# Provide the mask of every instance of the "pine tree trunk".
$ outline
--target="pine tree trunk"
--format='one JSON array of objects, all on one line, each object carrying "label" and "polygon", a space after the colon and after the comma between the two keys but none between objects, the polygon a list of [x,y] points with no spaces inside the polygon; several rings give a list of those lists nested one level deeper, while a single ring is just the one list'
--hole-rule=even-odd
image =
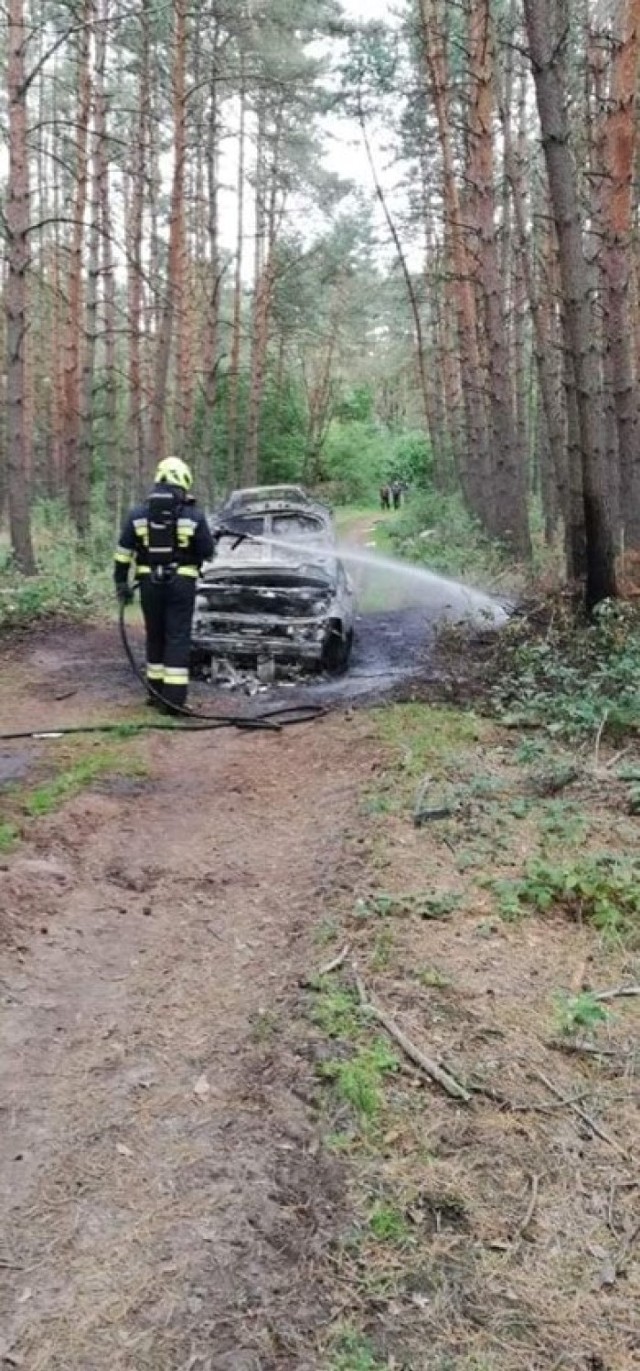
[{"label": "pine tree trunk", "polygon": [[[109,165],[106,141],[107,108],[104,104],[104,134],[99,147],[99,180],[101,245],[101,260],[103,284],[104,326],[104,414],[105,420],[104,459],[107,505],[114,527],[119,526],[123,501],[122,466],[118,428],[117,314],[117,300],[114,261]],[[101,0],[101,20],[106,32],[111,0]]]},{"label": "pine tree trunk", "polygon": [[64,355],[64,418],[63,441],[71,511],[80,540],[85,540],[89,534],[90,514],[90,475],[82,459],[79,441],[84,324],[83,299],[83,259],[84,227],[88,188],[88,134],[92,95],[90,60],[91,46],[91,26],[94,15],[93,0],[84,0],[78,40],[78,98],[76,121],[75,191],[67,295],[67,322]]},{"label": "pine tree trunk", "polygon": [[[185,224],[184,196],[186,151],[186,101],[185,97],[187,36],[186,29],[186,0],[175,0],[175,23],[173,77],[173,154],[174,160],[170,215],[169,254],[165,304],[161,317],[157,348],[151,418],[151,444],[155,461],[164,454],[165,436],[165,413],[170,360],[175,320],[184,308]],[[182,417],[178,427],[183,432],[184,426]]]},{"label": "pine tree trunk", "polygon": [[143,220],[146,166],[150,124],[150,0],[142,0],[141,13],[141,44],[136,126],[134,130],[127,225],[128,367],[128,393],[127,444],[133,465],[131,485],[141,490],[146,480],[145,441],[143,413],[144,407],[144,395],[141,356],[144,293],[143,280]]},{"label": "pine tree trunk", "polygon": [[218,56],[218,35],[216,32],[209,92],[209,110],[206,145],[207,222],[208,252],[208,293],[205,326],[204,363],[204,399],[205,417],[204,422],[208,500],[213,504],[215,498],[216,478],[216,449],[215,418],[218,378],[218,345],[221,273],[219,241],[218,192],[219,129]]},{"label": "pine tree trunk", "polygon": [[[62,260],[61,226],[60,221],[62,216],[61,171],[58,160],[53,158],[52,206],[54,219],[53,230],[51,282],[52,298],[52,323],[49,374],[51,378],[51,459],[52,493],[60,496],[65,488],[67,476],[65,468],[64,443],[64,344],[67,326],[66,306],[64,296]],[[54,79],[52,85],[52,116],[55,124],[58,112],[57,96],[58,86],[56,64],[54,60]]]},{"label": "pine tree trunk", "polygon": [[566,101],[566,81],[563,66],[561,32],[556,0],[523,0],[552,208],[558,239],[560,272],[565,306],[566,339],[574,369],[580,430],[587,559],[586,602],[590,611],[602,600],[616,594],[614,543],[601,412],[602,399],[598,350],[593,341],[594,332],[589,272],[583,249],[582,224],[574,168],[571,156]]},{"label": "pine tree trunk", "polygon": [[447,75],[440,19],[436,11],[436,0],[420,0],[421,32],[425,66],[436,114],[443,165],[443,190],[446,218],[451,240],[452,262],[455,272],[461,367],[467,422],[467,497],[473,509],[489,531],[495,532],[495,505],[490,496],[491,458],[484,395],[484,379],[480,352],[476,300],[473,287],[471,265],[466,243],[460,197],[456,176],[454,151],[448,105]]},{"label": "pine tree trunk", "polygon": [[245,67],[244,54],[241,55],[240,90],[239,94],[240,114],[238,145],[238,170],[236,200],[237,206],[237,222],[231,351],[228,375],[227,454],[227,489],[233,488],[238,475],[238,412],[242,317],[242,275],[244,232],[244,193],[245,187],[246,111]]},{"label": "pine tree trunk", "polygon": [[[521,269],[533,326],[533,345],[538,385],[544,412],[546,436],[552,468],[554,472],[566,528],[569,522],[569,477],[564,422],[553,359],[552,332],[546,320],[546,313],[535,278],[528,236],[523,169],[512,143],[511,127],[501,102],[501,117],[503,132],[505,167],[512,193],[515,229]],[[550,243],[550,235],[544,240]]]},{"label": "pine tree trunk", "polygon": [[[94,434],[94,405],[95,369],[98,332],[98,312],[99,280],[101,269],[101,181],[104,176],[106,124],[104,83],[107,27],[101,21],[96,27],[93,93],[93,130],[91,164],[90,224],[85,293],[86,338],[82,362],[80,420],[78,443],[78,458],[79,486],[82,490],[82,499],[88,507],[90,490],[89,482],[92,463]],[[88,508],[85,521],[88,528]]]},{"label": "pine tree trunk", "polygon": [[31,534],[29,496],[26,475],[28,461],[25,427],[25,338],[27,326],[26,307],[26,285],[29,262],[28,236],[30,215],[30,200],[27,119],[27,98],[25,84],[25,51],[27,34],[22,0],[8,0],[8,67],[7,71],[9,164],[5,214],[7,233],[8,276],[5,291],[7,339],[7,416],[8,494],[11,544],[17,567],[28,576],[36,570]]},{"label": "pine tree trunk", "polygon": [[438,323],[439,353],[442,359],[441,367],[446,423],[455,470],[466,502],[471,508],[472,498],[468,488],[468,470],[465,431],[465,415],[459,351],[457,347],[456,316],[456,296],[453,275],[449,268],[449,247],[445,239],[445,255]]},{"label": "pine tree trunk", "polygon": [[470,188],[469,206],[473,205],[473,225],[477,227],[478,259],[478,279],[482,293],[487,329],[487,351],[493,454],[492,492],[495,508],[494,530],[519,558],[529,558],[531,551],[528,517],[525,469],[519,461],[517,434],[513,415],[507,326],[503,297],[504,287],[499,260],[494,180],[493,122],[495,102],[494,73],[495,58],[494,39],[489,0],[471,0],[470,32],[471,74],[473,92],[469,138],[470,154],[466,180]]},{"label": "pine tree trunk", "polygon": [[252,353],[246,430],[242,471],[242,483],[247,486],[256,485],[258,478],[258,460],[260,411],[264,389],[269,331],[269,317],[274,278],[273,259],[269,254],[256,285],[255,294],[252,340]]},{"label": "pine tree trunk", "polygon": [[633,334],[630,301],[632,226],[632,192],[637,143],[636,97],[640,48],[640,0],[619,0],[619,34],[614,51],[610,93],[601,116],[603,122],[602,145],[603,175],[600,182],[599,206],[603,231],[603,247],[600,264],[604,279],[604,329],[609,362],[620,471],[620,506],[625,547],[639,548],[640,544],[640,393],[633,355]]}]

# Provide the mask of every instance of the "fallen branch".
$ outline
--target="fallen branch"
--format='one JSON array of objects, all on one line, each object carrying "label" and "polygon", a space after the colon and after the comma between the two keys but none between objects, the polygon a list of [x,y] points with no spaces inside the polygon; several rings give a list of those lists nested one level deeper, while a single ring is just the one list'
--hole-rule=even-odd
[{"label": "fallen branch", "polygon": [[533,1074],[556,1098],[563,1101],[591,1130],[597,1136],[627,1161],[629,1153],[589,1115],[574,1102],[563,1097],[562,1092],[540,1071],[534,1070]]},{"label": "fallen branch", "polygon": [[613,1049],[609,1049],[569,1041],[551,1039],[545,1042],[545,1046],[550,1050],[561,1052],[568,1055],[581,1055],[612,1058],[616,1059],[631,1055],[631,1053]]},{"label": "fallen branch", "polygon": [[350,944],[347,944],[338,955],[329,962],[320,968],[318,975],[321,977],[328,975],[343,965],[351,950]]},{"label": "fallen branch", "polygon": [[456,1079],[425,1054],[411,1041],[388,1013],[369,998],[366,988],[354,964],[353,969],[356,986],[362,1008],[364,1009],[381,1024],[402,1049],[407,1057],[432,1080],[438,1084],[452,1097],[467,1103],[471,1101],[472,1096]]},{"label": "fallen branch", "polygon": [[620,986],[610,990],[599,992],[594,994],[593,998],[598,1001],[609,1001],[618,998],[640,996],[640,985],[630,985],[628,986]]},{"label": "fallen branch", "polygon": [[600,769],[599,765],[602,736],[608,720],[609,715],[609,711],[605,710],[604,714],[599,726],[596,736],[594,758],[594,771],[597,777]]},{"label": "fallen branch", "polygon": [[616,1274],[620,1274],[623,1269],[635,1243],[640,1236],[640,1222],[626,1238],[621,1247],[615,1260],[615,1264]]},{"label": "fallen branch", "polygon": [[533,1174],[530,1179],[531,1183],[531,1192],[528,1206],[524,1217],[512,1240],[515,1242],[524,1236],[532,1221],[537,1205],[541,1176],[537,1174]]}]

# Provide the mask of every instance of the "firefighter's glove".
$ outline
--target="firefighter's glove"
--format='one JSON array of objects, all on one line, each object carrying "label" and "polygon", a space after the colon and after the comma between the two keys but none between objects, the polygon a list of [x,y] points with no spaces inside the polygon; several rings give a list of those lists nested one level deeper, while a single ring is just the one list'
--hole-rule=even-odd
[{"label": "firefighter's glove", "polygon": [[117,585],[116,589],[116,593],[119,604],[123,606],[129,605],[134,600],[134,591],[132,587],[126,583]]}]

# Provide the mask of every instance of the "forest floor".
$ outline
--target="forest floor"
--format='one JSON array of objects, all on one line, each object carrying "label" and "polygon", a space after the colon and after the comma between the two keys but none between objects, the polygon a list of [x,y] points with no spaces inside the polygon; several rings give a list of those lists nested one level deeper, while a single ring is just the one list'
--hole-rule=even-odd
[{"label": "forest floor", "polygon": [[[623,863],[637,851],[637,825],[611,767],[610,749],[545,753],[530,733],[501,726],[474,709],[430,701],[427,683],[420,699],[356,710],[340,706],[320,720],[282,733],[155,734],[28,741],[0,749],[0,1041],[0,1290],[0,1366],[36,1371],[377,1371],[626,1371],[640,1360],[640,1218],[637,997],[596,997],[640,982],[635,876],[601,889],[595,925],[587,879],[603,851]],[[1,730],[140,719],[111,626],[43,629],[7,645],[0,685]],[[462,1083],[469,1100],[453,1098],[412,1061],[360,1001],[359,982],[420,1049]],[[416,828],[413,813],[418,789],[432,813]],[[574,873],[573,889],[556,890],[558,871]]]}]

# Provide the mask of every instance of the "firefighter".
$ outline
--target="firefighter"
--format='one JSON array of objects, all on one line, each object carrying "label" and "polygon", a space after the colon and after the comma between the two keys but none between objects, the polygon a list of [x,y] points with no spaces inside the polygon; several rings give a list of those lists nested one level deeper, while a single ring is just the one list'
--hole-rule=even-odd
[{"label": "firefighter", "polygon": [[114,580],[118,599],[128,604],[134,594],[128,579],[130,566],[134,565],[139,585],[146,632],[146,675],[150,689],[147,703],[170,713],[184,710],[188,693],[192,621],[197,579],[201,565],[213,557],[214,541],[204,515],[191,496],[192,474],[186,463],[175,455],[162,460],[156,470],[154,487],[145,501],[131,510],[126,518],[115,554]]}]

